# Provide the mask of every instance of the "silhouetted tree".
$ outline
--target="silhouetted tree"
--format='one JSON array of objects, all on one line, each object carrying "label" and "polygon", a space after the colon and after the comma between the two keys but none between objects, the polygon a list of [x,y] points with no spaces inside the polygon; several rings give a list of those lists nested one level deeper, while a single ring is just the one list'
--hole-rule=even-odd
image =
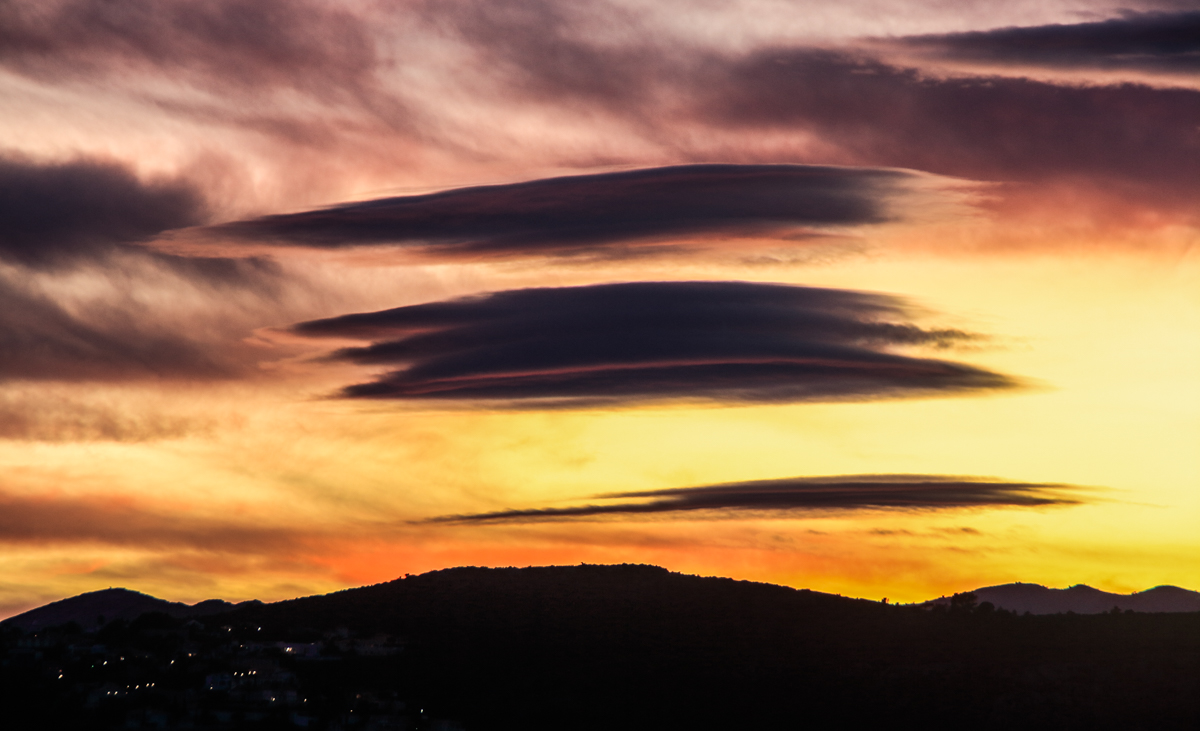
[{"label": "silhouetted tree", "polygon": [[962,593],[955,593],[950,600],[950,611],[957,613],[968,613],[974,611],[977,605],[978,599],[977,595],[971,592],[964,592]]}]

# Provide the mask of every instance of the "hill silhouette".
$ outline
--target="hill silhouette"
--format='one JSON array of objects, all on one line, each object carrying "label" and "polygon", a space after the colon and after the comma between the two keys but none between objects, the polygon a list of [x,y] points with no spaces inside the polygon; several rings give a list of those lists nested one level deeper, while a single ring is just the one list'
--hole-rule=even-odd
[{"label": "hill silhouette", "polygon": [[[496,730],[698,729],[965,726],[983,729],[1200,729],[1200,613],[1132,613],[1020,615],[961,594],[945,605],[903,607],[747,581],[681,575],[655,566],[584,566],[447,569],[366,587],[271,604],[243,605],[187,623],[160,613],[110,623],[93,635],[64,627],[31,634],[7,623],[1,628],[0,687],[14,690],[7,717],[39,723],[51,708],[62,727],[123,728],[158,719],[195,728],[286,728],[301,714],[308,727]],[[250,669],[266,674],[256,687],[243,685]],[[107,664],[97,663],[96,642],[103,642]],[[107,692],[121,692],[120,700],[104,700]],[[59,676],[79,678],[75,689]]]},{"label": "hill silhouette", "polygon": [[162,600],[146,594],[122,588],[111,588],[87,593],[48,604],[9,618],[0,623],[26,631],[32,631],[73,622],[85,630],[98,628],[108,622],[119,620],[131,621],[146,613],[157,612],[174,617],[194,617],[227,612],[235,608],[234,604],[219,600],[209,600],[192,605]]},{"label": "hill silhouette", "polygon": [[[976,589],[971,592],[981,602],[989,602],[999,609],[1014,611],[1018,613],[1049,614],[1072,612],[1079,614],[1096,614],[1111,611],[1114,607],[1121,611],[1165,613],[1172,612],[1200,612],[1200,593],[1172,586],[1160,586],[1132,594],[1119,594],[1106,592],[1084,585],[1077,585],[1064,589],[1055,589],[1028,583],[1014,583]],[[951,599],[944,597],[925,604],[948,604]]]},{"label": "hill silhouette", "polygon": [[1200,713],[1200,614],[1025,617],[962,603],[952,611],[906,608],[765,584],[676,574],[657,567],[628,565],[492,569],[456,568],[341,592],[239,610],[211,621],[252,623],[265,634],[350,628],[363,633],[385,632],[408,638],[402,682],[442,716],[461,719],[467,729],[853,727],[882,723],[970,724],[981,728],[1142,728],[1196,728]]}]

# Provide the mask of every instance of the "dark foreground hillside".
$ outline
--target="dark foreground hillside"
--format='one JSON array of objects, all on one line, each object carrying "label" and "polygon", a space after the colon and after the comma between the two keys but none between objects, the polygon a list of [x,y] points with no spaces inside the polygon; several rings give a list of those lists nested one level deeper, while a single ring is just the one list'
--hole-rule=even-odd
[{"label": "dark foreground hillside", "polygon": [[629,729],[859,728],[867,725],[1039,729],[1200,729],[1200,614],[1133,614],[1021,616],[974,606],[968,597],[938,609],[896,607],[768,585],[679,575],[649,566],[580,566],[518,569],[452,569],[324,596],[250,607],[189,622],[160,615],[156,631],[123,624],[104,628],[108,653],[136,647],[144,663],[139,686],[161,676],[144,702],[125,695],[119,703],[54,685],[42,658],[42,680],[31,680],[30,657],[5,656],[6,688],[24,684],[26,691],[7,708],[51,703],[61,719],[89,702],[90,727],[257,728]]}]

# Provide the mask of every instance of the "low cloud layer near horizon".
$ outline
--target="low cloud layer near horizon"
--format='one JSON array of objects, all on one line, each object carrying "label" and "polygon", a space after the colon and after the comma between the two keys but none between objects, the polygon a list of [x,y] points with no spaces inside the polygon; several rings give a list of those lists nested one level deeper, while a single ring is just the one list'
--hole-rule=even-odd
[{"label": "low cloud layer near horizon", "polygon": [[373,339],[371,346],[339,349],[329,358],[367,365],[402,366],[370,382],[346,387],[340,395],[353,398],[433,400],[492,400],[525,407],[594,406],[672,399],[757,403],[886,398],[1014,388],[1015,379],[967,365],[888,352],[892,346],[946,347],[979,337],[959,330],[925,330],[912,323],[902,299],[880,294],[818,288],[741,282],[640,282],[573,287],[516,290],[301,323],[291,331],[304,336]]},{"label": "low cloud layer near horizon", "polygon": [[552,521],[605,516],[660,515],[698,519],[750,513],[784,515],[820,511],[866,509],[930,510],[994,507],[1043,507],[1076,505],[1083,501],[1071,493],[1078,487],[1063,484],[1004,481],[991,478],[933,475],[845,475],[841,476],[787,478],[657,490],[615,493],[593,496],[609,502],[579,506],[539,508],[436,517],[424,521],[434,523],[519,523]]}]

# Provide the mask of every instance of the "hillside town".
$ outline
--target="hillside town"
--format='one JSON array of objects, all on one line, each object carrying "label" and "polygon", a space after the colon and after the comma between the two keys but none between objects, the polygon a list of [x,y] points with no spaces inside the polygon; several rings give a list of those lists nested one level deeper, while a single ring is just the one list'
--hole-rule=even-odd
[{"label": "hillside town", "polygon": [[334,730],[406,731],[420,729],[455,731],[462,727],[449,719],[431,718],[416,700],[399,691],[391,660],[405,651],[404,640],[389,635],[357,636],[344,628],[319,634],[301,630],[286,636],[266,636],[261,626],[207,625],[196,619],[183,619],[152,612],[129,622],[119,619],[87,632],[77,621],[28,633],[10,625],[0,629],[0,669],[6,694],[20,693],[28,723],[60,725],[81,722],[77,728],[110,729],[250,729],[303,728]]}]

